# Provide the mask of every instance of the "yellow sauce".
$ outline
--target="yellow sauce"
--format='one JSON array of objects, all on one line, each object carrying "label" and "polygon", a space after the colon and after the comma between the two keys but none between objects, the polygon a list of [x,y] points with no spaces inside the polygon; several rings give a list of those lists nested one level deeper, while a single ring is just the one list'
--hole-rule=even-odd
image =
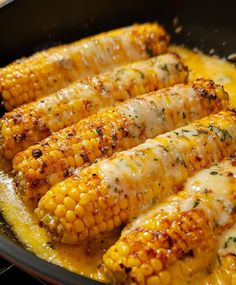
[{"label": "yellow sauce", "polygon": [[[100,265],[102,261],[102,256],[107,248],[118,239],[120,232],[113,233],[110,237],[105,238],[103,242],[93,242],[89,244],[84,244],[80,246],[76,246],[57,244],[52,245],[44,229],[40,228],[33,214],[28,212],[21,201],[16,196],[12,184],[12,180],[7,174],[10,170],[10,165],[2,160],[0,162],[0,208],[5,218],[14,230],[18,238],[25,246],[29,250],[33,252],[40,257],[54,263],[64,267],[71,271],[88,276],[88,277],[102,281],[106,281],[100,269]],[[190,70],[190,76],[189,80],[191,81],[199,77],[203,77],[213,79],[216,83],[223,84],[230,97],[230,104],[236,107],[236,69],[234,65],[215,57],[210,57],[181,47],[173,46],[169,49],[179,54]],[[213,284],[208,277],[201,277],[195,284]]]}]

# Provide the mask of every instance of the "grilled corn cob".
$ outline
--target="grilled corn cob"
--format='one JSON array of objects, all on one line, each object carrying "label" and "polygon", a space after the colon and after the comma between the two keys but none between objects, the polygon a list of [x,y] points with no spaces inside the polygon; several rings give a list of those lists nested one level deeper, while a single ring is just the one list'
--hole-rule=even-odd
[{"label": "grilled corn cob", "polygon": [[207,278],[204,280],[205,282],[200,283],[200,285],[235,285],[236,283],[236,255],[234,254],[227,254],[229,255],[225,256],[218,257],[218,267],[213,268],[210,278]]},{"label": "grilled corn cob", "polygon": [[41,199],[35,212],[39,217],[41,225],[46,227],[52,234],[54,238],[66,243],[78,243],[81,239],[97,237],[102,233],[109,232],[122,224],[126,224],[129,220],[138,214],[142,208],[147,208],[154,201],[160,201],[175,190],[190,175],[201,168],[219,160],[230,154],[236,145],[236,114],[232,111],[223,111],[218,114],[209,116],[189,125],[149,140],[133,149],[115,154],[112,158],[103,160],[84,169],[80,172],[53,186]]},{"label": "grilled corn cob", "polygon": [[[210,272],[207,272],[204,277],[201,277],[200,280],[198,278],[194,284],[207,285],[236,285],[236,222],[232,227],[224,233],[220,239],[219,245],[217,253],[215,257],[215,261],[210,268]],[[230,170],[228,175],[232,175]]]},{"label": "grilled corn cob", "polygon": [[147,24],[135,25],[94,36],[73,43],[52,48],[45,51],[39,52],[28,58],[16,61],[1,69],[0,72],[0,93],[2,97],[2,102],[7,110],[11,110],[16,107],[24,103],[34,101],[35,99],[57,91],[77,79],[93,74],[106,71],[120,65],[166,52],[169,40],[169,38],[163,28],[156,24],[145,23]]},{"label": "grilled corn cob", "polygon": [[77,168],[86,163],[92,163],[96,159],[103,156],[109,156],[116,151],[120,151],[129,148],[133,147],[143,142],[148,138],[152,138],[160,134],[171,130],[212,113],[218,112],[228,104],[228,95],[221,86],[216,85],[210,80],[200,79],[191,84],[185,85],[182,84],[138,97],[94,115],[56,133],[50,137],[22,152],[17,154],[13,161],[13,167],[15,175],[15,181],[17,186],[21,192],[21,196],[25,197],[32,202],[37,202],[40,197],[53,185],[69,176]]},{"label": "grilled corn cob", "polygon": [[79,121],[83,118],[95,113],[102,108],[110,106],[117,102],[158,89],[186,81],[188,73],[186,68],[181,62],[180,58],[175,54],[167,54],[149,60],[138,62],[105,74],[101,74],[85,80],[77,82],[67,88],[62,90],[57,93],[18,108],[7,114],[0,120],[1,146],[1,152],[4,157],[10,159],[18,152],[23,150],[35,143],[40,141],[54,132]]},{"label": "grilled corn cob", "polygon": [[216,254],[219,238],[226,228],[230,227],[236,219],[236,201],[235,197],[236,191],[236,158],[232,159],[227,159],[223,162],[210,168],[201,171],[187,181],[183,191],[168,199],[165,203],[158,206],[136,221],[131,226],[122,236],[117,243],[110,248],[104,256],[105,268],[106,272],[114,280],[114,284],[148,284],[146,285],[171,284],[189,284],[195,273],[210,265]]}]

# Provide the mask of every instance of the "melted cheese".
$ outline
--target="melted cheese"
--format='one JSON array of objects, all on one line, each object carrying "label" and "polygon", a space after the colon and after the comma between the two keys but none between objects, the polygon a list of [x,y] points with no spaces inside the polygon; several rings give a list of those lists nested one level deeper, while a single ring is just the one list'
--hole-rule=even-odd
[{"label": "melted cheese", "polygon": [[236,224],[229,229],[229,230],[224,233],[219,241],[219,249],[218,254],[221,256],[225,256],[229,254],[233,254],[236,255]]},{"label": "melted cheese", "polygon": [[[119,237],[119,233],[115,233],[112,237],[105,239],[103,244],[93,245],[69,246],[56,244],[54,249],[50,248],[48,238],[44,230],[38,227],[37,223],[32,215],[17,198],[12,187],[12,181],[1,171],[0,180],[0,207],[7,221],[14,229],[20,241],[24,243],[27,248],[39,256],[54,263],[59,264],[67,269],[99,280],[104,282],[104,277],[101,272],[97,269],[102,260],[102,256],[105,250]],[[190,70],[190,81],[200,77],[210,78],[221,84],[224,84],[226,91],[228,91],[230,96],[230,101],[232,105],[236,106],[236,75],[236,70],[235,66],[223,60],[199,54],[181,47],[173,46],[169,50],[179,53],[182,57],[186,65],[188,65]],[[198,281],[194,284],[212,284],[202,277],[201,282]],[[187,199],[184,206],[187,210],[193,202]],[[10,167],[0,161],[0,167],[9,170]]]}]

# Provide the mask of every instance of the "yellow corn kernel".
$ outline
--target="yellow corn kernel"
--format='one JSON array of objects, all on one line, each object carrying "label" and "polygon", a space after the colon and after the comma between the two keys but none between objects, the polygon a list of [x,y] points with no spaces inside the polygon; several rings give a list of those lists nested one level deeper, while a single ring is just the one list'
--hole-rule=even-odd
[{"label": "yellow corn kernel", "polygon": [[65,215],[66,211],[66,209],[64,205],[59,204],[59,206],[58,204],[55,210],[55,216],[59,218],[61,218]]},{"label": "yellow corn kernel", "polygon": [[71,198],[69,197],[65,197],[63,201],[65,207],[69,210],[74,210],[74,209],[76,205],[75,201]]},{"label": "yellow corn kernel", "polygon": [[157,276],[150,276],[152,277],[148,277],[147,281],[147,285],[161,285],[162,284],[159,277]]},{"label": "yellow corn kernel", "polygon": [[85,228],[83,221],[80,219],[76,219],[73,225],[76,232],[78,233],[83,232],[83,231]]}]

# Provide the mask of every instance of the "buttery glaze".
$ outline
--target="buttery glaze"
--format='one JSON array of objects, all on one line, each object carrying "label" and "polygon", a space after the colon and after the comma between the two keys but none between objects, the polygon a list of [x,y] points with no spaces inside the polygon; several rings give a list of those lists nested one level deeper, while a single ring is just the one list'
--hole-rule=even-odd
[{"label": "buttery glaze", "polygon": [[[2,170],[0,174],[0,207],[6,219],[17,234],[18,239],[25,245],[27,249],[33,252],[40,257],[62,266],[74,272],[102,281],[106,281],[100,269],[102,257],[106,249],[118,239],[119,235],[117,232],[97,244],[94,243],[80,246],[72,246],[56,244],[52,244],[45,232],[38,224],[33,215],[26,210],[22,202],[16,197],[12,185],[12,181],[6,173],[10,170],[10,166],[2,160],[0,166]],[[191,81],[199,77],[204,77],[209,78],[220,84],[224,84],[226,91],[229,92],[231,105],[236,106],[236,77],[236,69],[234,65],[214,57],[206,56],[181,47],[172,46],[169,51],[177,52],[183,58],[184,62],[190,68],[190,79]],[[218,284],[209,274],[203,273],[195,284]],[[215,263],[212,270],[217,270],[219,264]]]}]

